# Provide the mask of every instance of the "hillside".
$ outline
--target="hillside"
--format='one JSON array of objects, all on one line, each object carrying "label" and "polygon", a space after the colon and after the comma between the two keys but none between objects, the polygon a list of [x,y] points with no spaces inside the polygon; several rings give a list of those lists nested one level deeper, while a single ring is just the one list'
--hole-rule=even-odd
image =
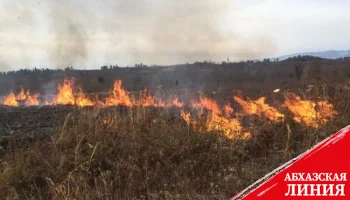
[{"label": "hillside", "polygon": [[311,56],[323,58],[328,59],[336,59],[350,57],[350,50],[338,50],[340,51],[334,50],[330,50],[328,51],[310,52],[298,53],[287,55],[285,55],[274,58],[273,59],[285,60],[291,57],[304,56]]}]

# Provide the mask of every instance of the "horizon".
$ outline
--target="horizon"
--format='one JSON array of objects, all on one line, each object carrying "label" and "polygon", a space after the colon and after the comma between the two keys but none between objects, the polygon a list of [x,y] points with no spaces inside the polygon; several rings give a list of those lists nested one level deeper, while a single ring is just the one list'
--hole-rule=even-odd
[{"label": "horizon", "polygon": [[[96,68],[78,68],[74,66],[68,66],[56,68],[54,67],[38,67],[34,66],[30,68],[31,67],[13,69],[6,71],[1,71],[0,69],[0,73],[5,72],[5,73],[10,72],[24,70],[36,70],[34,69],[41,70],[76,70],[105,70],[101,68],[103,67],[107,67],[107,69],[112,69],[109,67],[116,68],[124,68],[147,67],[175,67],[183,65],[194,65],[197,63],[208,63],[217,65],[221,65],[222,63],[235,64],[242,62],[247,62],[251,61],[256,62],[265,62],[263,61],[268,58],[269,62],[281,62],[290,58],[294,58],[298,56],[310,56],[316,58],[322,58],[322,57],[315,56],[307,54],[309,53],[318,53],[332,51],[350,51],[350,50],[326,50],[328,51],[310,52],[306,52],[294,53],[287,55],[280,55],[276,57],[257,59],[235,60],[234,61],[230,60],[227,63],[227,57],[226,60],[219,61],[203,60],[198,60],[193,62],[181,63],[165,65],[155,64],[140,63],[136,63],[133,65],[129,65],[123,66],[116,64],[111,63],[109,64],[105,64],[101,66],[97,66]],[[323,59],[334,60],[334,59],[323,58]],[[341,58],[345,58],[347,57],[343,57]],[[282,58],[284,59],[279,59]]]},{"label": "horizon", "polygon": [[239,0],[232,1],[220,0],[214,3],[208,0],[204,1],[179,1],[169,0],[162,2],[151,0],[140,2],[135,0],[125,1],[106,1],[102,3],[91,1],[78,2],[62,1],[52,1],[42,2],[31,0],[21,3],[5,0],[0,3],[0,71],[10,71],[28,67],[47,68],[64,68],[64,66],[73,66],[77,69],[97,69],[105,65],[133,66],[140,63],[166,66],[205,60],[216,62],[224,62],[228,58],[233,62],[277,57],[302,53],[349,49],[350,43],[349,35],[350,29],[345,26],[350,19],[350,15],[347,11],[350,6],[350,1],[340,0],[331,2],[311,0],[307,2],[300,0],[294,1],[290,0],[282,2],[275,0],[266,0],[262,1],[252,0],[247,1]]}]

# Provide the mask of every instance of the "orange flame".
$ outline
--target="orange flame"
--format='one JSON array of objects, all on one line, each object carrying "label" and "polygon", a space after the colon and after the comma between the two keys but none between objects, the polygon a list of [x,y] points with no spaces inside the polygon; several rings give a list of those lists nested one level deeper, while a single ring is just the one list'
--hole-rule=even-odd
[{"label": "orange flame", "polygon": [[19,100],[26,100],[29,93],[29,89],[27,92],[27,95],[25,92],[22,86],[20,92],[17,96],[16,99]]},{"label": "orange flame", "polygon": [[58,84],[58,93],[55,98],[53,104],[72,105],[76,105],[81,107],[94,105],[94,102],[88,98],[87,98],[85,93],[84,93],[80,87],[78,87],[78,91],[75,95],[74,90],[74,84],[75,80],[73,79],[65,79],[62,84]]},{"label": "orange flame", "polygon": [[179,101],[178,97],[174,97],[176,98],[171,102],[171,106],[178,107],[183,107],[184,104],[183,103]]},{"label": "orange flame", "polygon": [[73,91],[74,80],[72,78],[71,80],[65,79],[63,82],[63,84],[58,84],[57,89],[58,89],[58,93],[54,101],[54,104],[73,105],[75,104],[75,101]]},{"label": "orange flame", "polygon": [[120,80],[118,80],[114,82],[114,86],[111,92],[112,93],[105,101],[105,105],[108,106],[122,105],[127,106],[129,107],[133,105],[131,102],[130,96],[129,95],[122,87],[122,81]]},{"label": "orange flame", "polygon": [[184,121],[189,125],[192,125],[190,124],[194,125],[195,121],[194,123],[191,119],[191,115],[190,112],[186,112],[182,110],[181,111],[181,116]]},{"label": "orange flame", "polygon": [[[200,97],[200,102],[191,101],[191,106],[195,108],[200,108],[200,113],[203,113],[203,108],[209,110],[210,112],[205,121],[205,125],[206,131],[214,131],[214,130],[222,132],[225,136],[231,139],[235,137],[248,138],[250,137],[250,133],[243,133],[243,127],[238,119],[230,117],[231,113],[232,115],[233,110],[230,105],[227,104],[224,108],[225,116],[222,116],[222,112],[216,101],[212,99],[204,97]],[[182,118],[189,124],[196,126],[197,122],[191,119],[190,113],[181,111]]]},{"label": "orange flame", "polygon": [[29,89],[27,92],[27,95],[28,93],[27,98],[25,104],[25,106],[38,106],[39,104],[39,99],[38,101],[39,95],[40,94],[29,95]]},{"label": "orange flame", "polygon": [[[80,87],[74,87],[74,79],[65,79],[62,84],[58,84],[57,88],[58,92],[54,97],[51,103],[46,99],[45,105],[55,105],[59,104],[68,105],[76,105],[80,107],[87,106],[111,106],[120,105],[129,107],[134,106],[179,107],[183,107],[184,103],[180,102],[178,97],[170,99],[165,102],[161,100],[157,100],[156,97],[150,94],[147,88],[142,92],[140,98],[136,100],[130,96],[128,92],[123,89],[122,85],[122,81],[118,80],[114,82],[113,89],[111,89],[110,94],[104,101],[99,101],[97,94],[94,100],[89,99]],[[214,100],[200,95],[199,101],[190,101],[188,106],[199,111],[199,115],[192,117],[190,112],[181,111],[181,116],[187,124],[201,129],[201,131],[211,131],[216,130],[222,132],[229,138],[238,137],[250,137],[250,133],[243,133],[244,129],[239,120],[235,118],[233,109],[228,103],[222,107]],[[325,101],[319,101],[315,102],[306,100],[302,100],[296,95],[288,92],[286,100],[283,106],[287,107],[293,114],[294,121],[308,125],[306,126],[318,127],[319,124],[324,124],[338,113],[334,110],[333,105]],[[270,120],[278,122],[284,118],[284,115],[271,106],[265,103],[266,98],[262,97],[256,100],[245,100],[239,97],[235,96],[232,98],[242,106],[244,114],[253,115],[260,117],[265,117]],[[17,97],[13,92],[3,97],[3,104],[7,106],[17,106],[22,105],[26,106],[39,105],[39,94],[35,94],[31,95],[30,90],[25,91],[22,87]],[[204,122],[204,128],[199,126],[199,121]],[[209,115],[203,115],[206,110]]]},{"label": "orange flame", "polygon": [[39,94],[30,95],[30,90],[25,91],[22,87],[20,91],[20,92],[17,96],[12,92],[8,95],[3,98],[3,104],[7,106],[18,106],[21,104],[20,101],[22,102],[23,100],[23,105],[28,106],[38,106],[39,104],[39,99],[38,101]]},{"label": "orange flame", "polygon": [[262,97],[254,101],[250,100],[248,100],[246,101],[239,97],[235,96],[234,95],[233,99],[242,106],[244,114],[251,115],[255,115],[260,116],[258,117],[264,116],[270,120],[273,121],[279,121],[284,118],[284,115],[276,110],[276,109],[272,107],[265,103],[266,97]]},{"label": "orange flame", "polygon": [[224,112],[226,117],[229,118],[232,114],[234,110],[233,109],[229,104],[226,104],[224,107]]},{"label": "orange flame", "polygon": [[286,96],[286,100],[284,104],[293,114],[294,115],[293,120],[299,123],[303,123],[309,126],[317,128],[319,124],[323,124],[325,123],[330,119],[334,117],[337,113],[333,109],[333,105],[327,102],[323,101],[317,102],[317,103],[307,100],[301,100],[300,97],[293,93],[289,92]]},{"label": "orange flame", "polygon": [[11,93],[10,93],[6,96],[3,98],[3,104],[7,106],[18,106],[18,101],[17,103],[16,97],[12,91]]},{"label": "orange flame", "polygon": [[95,103],[91,100],[87,98],[85,92],[84,94],[82,90],[79,86],[79,91],[75,101],[76,105],[81,106],[79,107],[89,106],[93,106]]}]

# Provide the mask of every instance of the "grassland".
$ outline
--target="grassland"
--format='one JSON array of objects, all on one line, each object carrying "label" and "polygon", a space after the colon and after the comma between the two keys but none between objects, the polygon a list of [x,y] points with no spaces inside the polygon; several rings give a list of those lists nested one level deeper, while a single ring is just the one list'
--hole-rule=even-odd
[{"label": "grassland", "polygon": [[[350,91],[338,88],[339,82],[323,77],[317,79],[293,80],[295,84],[288,85],[279,93],[272,93],[273,84],[269,83],[265,86],[246,85],[241,95],[253,97],[266,96],[269,103],[276,106],[286,117],[277,123],[255,115],[246,115],[239,118],[251,134],[252,138],[227,138],[222,132],[214,130],[203,132],[200,124],[196,126],[189,125],[180,116],[181,108],[158,108],[141,106],[129,107],[120,106],[105,108],[86,107],[80,108],[63,106],[16,108],[1,107],[0,112],[0,123],[2,153],[0,171],[0,196],[4,199],[207,199],[228,199],[281,164],[293,158],[348,124],[350,117],[349,113]],[[280,102],[285,99],[284,92],[288,89],[292,90],[304,99],[313,100],[321,99],[331,102],[338,113],[336,117],[316,128],[294,122],[293,115],[288,109],[282,107]],[[229,82],[226,89],[213,94],[208,86],[205,93],[220,102],[232,101],[232,95],[237,93],[237,87],[231,87]],[[308,84],[315,85],[311,91],[306,92]],[[209,87],[215,87],[213,81],[207,80]],[[242,108],[235,104],[234,109],[238,113]],[[345,76],[341,81],[347,81]]]}]

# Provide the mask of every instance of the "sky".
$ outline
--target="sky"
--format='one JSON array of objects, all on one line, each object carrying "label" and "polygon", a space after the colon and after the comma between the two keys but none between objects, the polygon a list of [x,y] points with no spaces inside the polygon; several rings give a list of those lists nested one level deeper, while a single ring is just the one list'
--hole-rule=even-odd
[{"label": "sky", "polygon": [[237,61],[251,59],[259,59],[301,52],[350,49],[350,26],[350,1],[346,0],[215,0],[107,0],[103,1],[87,0],[48,0],[44,1],[36,0],[0,0],[0,71],[14,70],[24,68],[63,68],[70,66],[79,69],[90,69],[99,68],[104,65],[134,66],[137,62],[149,65],[170,65],[205,60],[219,62],[224,61],[228,58],[232,61]]}]

